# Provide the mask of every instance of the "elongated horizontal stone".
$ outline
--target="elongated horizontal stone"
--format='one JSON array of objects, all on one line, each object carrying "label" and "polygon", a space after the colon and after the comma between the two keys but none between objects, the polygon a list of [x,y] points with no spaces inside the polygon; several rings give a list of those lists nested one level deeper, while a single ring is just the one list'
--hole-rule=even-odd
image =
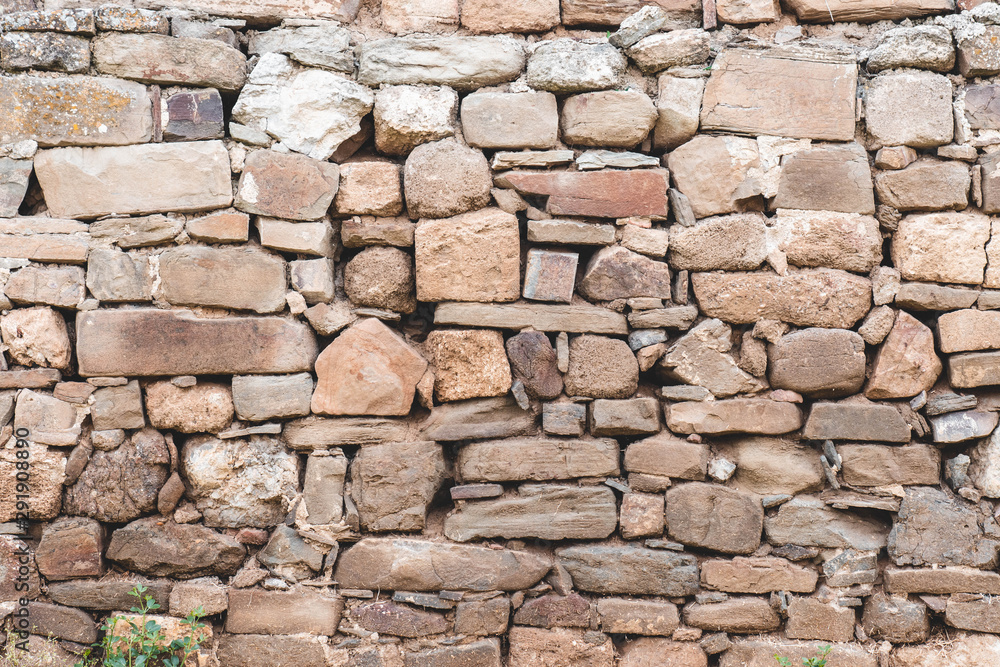
[{"label": "elongated horizontal stone", "polygon": [[754,433],[774,435],[794,431],[802,425],[802,414],[798,406],[792,403],[750,398],[715,401],[688,401],[675,403],[670,406],[667,425],[670,430],[676,433],[689,434],[694,433],[705,434]]},{"label": "elongated horizontal stone", "polygon": [[666,550],[650,549],[633,546],[582,545],[562,548],[555,551],[560,563],[571,574],[574,586],[580,590],[600,594],[659,595],[674,596],[690,595],[698,590],[698,566],[694,556]]},{"label": "elongated horizontal stone", "polygon": [[522,409],[509,394],[504,397],[487,398],[442,404],[433,408],[430,416],[422,425],[422,438],[428,440],[451,442],[460,440],[475,439],[500,438],[527,434],[536,431],[538,416],[530,410]]},{"label": "elongated horizontal stone", "polygon": [[328,418],[312,415],[307,417],[286,422],[283,431],[283,439],[288,446],[294,449],[325,449],[329,447],[348,445],[365,445],[386,442],[405,442],[413,440],[414,436],[408,424],[403,420],[378,417],[350,417]]},{"label": "elongated horizontal stone", "polygon": [[[801,665],[803,660],[815,657],[824,646],[831,645],[829,641],[796,641],[784,639],[752,639],[737,639],[721,657],[720,667],[773,667],[776,663],[773,655],[787,656],[790,660],[797,661]],[[865,647],[846,643],[833,643],[832,659],[834,654],[838,663],[830,662],[831,667],[839,664],[842,667],[879,667],[877,657],[869,653]]]},{"label": "elongated horizontal stone", "polygon": [[994,385],[1000,385],[1000,351],[993,351],[989,352],[975,352],[952,355],[948,360],[948,368],[949,378],[953,387],[958,388],[969,388]]},{"label": "elongated horizontal stone", "polygon": [[778,558],[760,558],[736,557],[731,560],[714,560],[706,561],[702,564],[701,577],[702,584],[707,588],[728,592],[761,594],[776,591],[784,591],[809,593],[815,590],[818,577],[816,570],[794,564],[786,560]]},{"label": "elongated horizontal stone", "polygon": [[35,158],[35,172],[50,212],[59,217],[91,218],[111,214],[141,214],[168,211],[190,212],[229,206],[233,199],[228,151],[221,141],[137,145],[124,147],[80,148],[58,148],[39,152]]},{"label": "elongated horizontal stone", "polygon": [[815,440],[827,440],[875,441],[905,443],[910,440],[910,428],[896,409],[891,406],[871,403],[830,403],[818,402],[813,405],[803,430],[803,437]]},{"label": "elongated horizontal stone", "polygon": [[460,542],[479,538],[496,537],[514,538],[533,537],[550,540],[571,539],[604,539],[617,529],[617,506],[614,492],[609,487],[582,487],[541,484],[526,484],[519,487],[519,495],[468,503],[445,519],[444,533],[449,539]]},{"label": "elongated horizontal stone", "polygon": [[624,315],[599,307],[587,305],[557,305],[524,303],[502,304],[490,304],[449,302],[439,304],[435,310],[435,324],[502,328],[519,330],[530,327],[540,331],[607,334],[628,334],[628,326]]},{"label": "elongated horizontal stone", "polygon": [[510,81],[519,76],[525,64],[525,55],[521,46],[512,39],[493,37],[442,37],[411,36],[368,41],[361,48],[358,82],[369,86],[412,84],[447,85],[459,90],[471,90]]},{"label": "elongated horizontal stone", "polygon": [[483,481],[554,480],[580,477],[617,476],[619,471],[619,449],[617,441],[609,439],[554,439],[515,438],[506,440],[481,441],[463,446],[458,452],[457,467],[462,478],[467,481]]},{"label": "elongated horizontal stone", "polygon": [[291,373],[310,370],[317,355],[317,343],[309,325],[276,317],[198,319],[189,312],[148,309],[87,311],[78,314],[76,323],[78,372],[83,376],[133,376],[271,373]]},{"label": "elongated horizontal stone", "polygon": [[941,456],[937,447],[917,444],[901,447],[862,444],[850,445],[839,446],[839,452],[842,458],[844,479],[848,484],[858,487],[868,487],[887,486],[896,484],[909,485],[921,484],[932,485],[939,483]]},{"label": "elongated horizontal stone", "polygon": [[853,55],[832,51],[794,47],[768,50],[724,49],[715,61],[705,90],[701,113],[701,130],[841,141],[854,139],[856,94],[858,70]]},{"label": "elongated horizontal stone", "polygon": [[285,305],[286,282],[284,261],[278,256],[250,248],[214,248],[194,246],[183,246],[168,249],[159,257],[159,272],[164,299],[171,304],[194,306],[201,305],[251,310],[261,313],[279,312]]},{"label": "elongated horizontal stone", "polygon": [[620,218],[634,216],[666,216],[668,209],[668,171],[661,169],[645,170],[604,170],[589,172],[511,172],[502,176],[510,185],[523,194],[548,196],[546,210],[553,215],[573,215],[610,218]]},{"label": "elongated horizontal stone", "polygon": [[220,41],[152,34],[120,33],[108,32],[95,39],[92,46],[94,65],[98,72],[151,83],[191,85],[213,87],[225,91],[235,91],[242,87],[246,78],[246,57],[238,50]]},{"label": "elongated horizontal stone", "polygon": [[[906,18],[915,18],[932,14],[955,11],[954,0],[868,0],[864,2],[853,0],[791,0],[787,3],[800,21],[824,23],[835,22],[871,22],[885,20],[891,21]],[[962,5],[969,8],[974,5]]]},{"label": "elongated horizontal stone", "polygon": [[538,582],[548,572],[550,565],[546,559],[524,551],[496,550],[479,546],[452,544],[413,539],[379,538],[365,538],[349,549],[339,558],[335,575],[342,588],[418,591],[458,590],[516,590],[529,588]]},{"label": "elongated horizontal stone", "polygon": [[0,143],[12,143],[27,139],[36,140],[40,146],[124,145],[149,142],[152,135],[152,118],[151,103],[146,87],[138,83],[118,79],[81,76],[43,77],[21,75],[0,77],[0,107],[5,111],[0,117]]},{"label": "elongated horizontal stone", "polygon": [[849,329],[868,312],[871,302],[871,282],[867,279],[843,271],[830,269],[804,269],[779,276],[770,272],[694,273],[691,278],[694,292],[703,314],[736,324],[749,324],[761,319],[774,319],[805,327],[811,326]]},{"label": "elongated horizontal stone", "polygon": [[18,258],[41,262],[54,262],[70,264],[81,264],[86,263],[88,254],[89,242],[86,236],[66,234],[38,234],[24,235],[0,233],[0,257],[7,258]]},{"label": "elongated horizontal stone", "polygon": [[941,351],[945,353],[960,352],[1000,348],[1000,312],[965,309],[942,314],[938,320],[938,338]]},{"label": "elongated horizontal stone", "polygon": [[135,6],[147,9],[187,10],[191,12],[211,15],[252,19],[260,21],[271,22],[285,18],[306,18],[311,19],[328,18],[347,23],[353,21],[357,14],[361,0],[138,0]]},{"label": "elongated horizontal stone", "polygon": [[969,593],[1000,594],[1000,574],[965,566],[956,566],[931,569],[908,569],[886,568],[883,574],[887,592],[899,594],[922,593],[938,595],[947,595],[955,593]]}]

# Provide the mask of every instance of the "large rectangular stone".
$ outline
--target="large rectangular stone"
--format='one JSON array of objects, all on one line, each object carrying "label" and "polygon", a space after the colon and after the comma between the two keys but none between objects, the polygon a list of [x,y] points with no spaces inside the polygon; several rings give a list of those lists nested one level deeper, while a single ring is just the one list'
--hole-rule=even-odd
[{"label": "large rectangular stone", "polygon": [[859,445],[843,445],[838,449],[843,461],[844,480],[848,485],[866,487],[898,485],[935,485],[939,482],[941,457],[939,450],[934,446],[916,444],[902,447],[857,444]]},{"label": "large rectangular stone", "polygon": [[36,140],[40,146],[121,145],[148,142],[152,136],[152,118],[151,103],[146,87],[138,83],[118,79],[77,76],[44,77],[22,75],[0,77],[0,105],[5,111],[0,117],[0,143],[12,143],[27,139]]},{"label": "large rectangular stone", "polygon": [[859,2],[855,0],[790,0],[787,4],[801,22],[816,22],[820,23],[839,22],[860,22],[867,23],[886,20],[893,21],[905,18],[914,18],[944,12],[951,12],[955,10],[954,0],[866,0]]},{"label": "large rectangular stone", "polygon": [[889,405],[870,403],[834,403],[818,402],[813,405],[803,430],[803,437],[812,440],[824,440],[875,441],[905,443],[910,440],[910,428],[896,409]]},{"label": "large rectangular stone", "polygon": [[162,35],[107,32],[95,39],[92,46],[94,67],[98,72],[151,83],[188,85],[214,87],[224,91],[235,91],[242,87],[246,78],[246,58],[240,51],[220,41]]},{"label": "large rectangular stone", "polygon": [[740,48],[723,50],[715,61],[705,90],[701,114],[701,130],[839,141],[850,141],[854,138],[858,68],[853,55],[836,51],[787,47],[778,49],[761,50]]},{"label": "large rectangular stone", "polygon": [[538,419],[537,415],[530,410],[522,409],[509,394],[505,397],[489,398],[448,403],[434,407],[429,418],[422,425],[422,439],[438,441],[453,441],[473,439],[500,438],[528,434],[536,430]]},{"label": "large rectangular stone", "polygon": [[769,400],[748,398],[716,401],[688,401],[671,404],[667,418],[667,427],[675,433],[688,434],[694,433],[705,434],[750,433],[775,435],[794,431],[802,425],[802,413],[796,404]]},{"label": "large rectangular stone", "polygon": [[628,472],[691,480],[704,480],[711,452],[707,444],[693,443],[664,432],[654,436],[631,443],[625,451],[624,466]]},{"label": "large rectangular stone", "polygon": [[451,540],[462,542],[480,538],[496,537],[513,538],[535,537],[548,540],[575,539],[604,539],[617,529],[617,505],[614,493],[609,487],[582,487],[547,484],[526,484],[519,487],[518,495],[468,503],[445,519],[444,533]]},{"label": "large rectangular stone", "polygon": [[938,320],[938,335],[940,348],[943,353],[961,352],[1000,348],[1000,311],[984,311],[972,309],[965,309],[942,314]]},{"label": "large rectangular stone", "polygon": [[169,249],[159,256],[159,273],[163,298],[172,305],[193,306],[211,306],[225,308],[251,310],[261,313],[279,312],[284,308],[287,283],[285,263],[280,256],[251,248],[217,248],[189,245]]},{"label": "large rectangular stone", "polygon": [[879,663],[875,655],[870,654],[864,646],[842,643],[833,643],[822,641],[798,641],[782,639],[751,639],[737,639],[726,652],[722,654],[720,667],[773,667],[776,663],[774,655],[786,657],[794,664],[803,664],[806,659],[815,657],[823,646],[830,644],[833,648],[829,663],[831,667],[878,667]]},{"label": "large rectangular stone", "polygon": [[426,35],[411,35],[404,37],[369,40],[360,49],[358,81],[367,86],[425,84],[446,86],[465,91],[512,81],[521,74],[526,59],[522,46],[513,40],[504,40],[494,37],[466,36],[443,36],[430,38]]},{"label": "large rectangular stone", "polygon": [[553,215],[581,216],[611,218],[621,218],[633,216],[667,216],[668,206],[667,191],[668,187],[668,172],[664,169],[642,170],[604,170],[589,172],[511,172],[503,175],[503,179],[522,194],[548,196],[546,210]]},{"label": "large rectangular stone", "polygon": [[954,388],[968,388],[995,385],[1000,385],[1000,351],[993,351],[989,352],[974,352],[949,356],[948,363],[949,380]]},{"label": "large rectangular stone", "polygon": [[465,445],[459,450],[457,462],[458,471],[464,481],[487,481],[552,480],[582,477],[617,476],[619,472],[619,449],[617,441],[609,439],[585,439],[514,438],[505,440],[482,441]]},{"label": "large rectangular stone", "polygon": [[332,635],[336,633],[343,608],[343,598],[308,588],[286,591],[269,591],[252,588],[234,589],[229,590],[229,603],[225,630],[230,633],[243,634],[284,634],[313,633],[323,635]]},{"label": "large rectangular stone", "polygon": [[931,569],[906,569],[886,568],[883,574],[886,590],[895,594],[923,593],[937,595],[947,595],[955,593],[967,593],[1000,594],[1000,574],[965,566],[956,566]]},{"label": "large rectangular stone", "polygon": [[581,545],[562,548],[556,551],[560,564],[570,572],[575,587],[582,591],[605,594],[684,596],[694,594],[700,588],[697,561],[693,555],[666,550],[642,548],[630,545]]},{"label": "large rectangular stone", "polygon": [[415,439],[407,421],[377,417],[356,417],[328,418],[313,415],[285,423],[283,435],[286,444],[293,449],[301,450],[324,449],[346,445],[365,445],[386,442],[406,442]]},{"label": "large rectangular stone", "polygon": [[189,312],[148,309],[87,311],[78,314],[76,324],[79,371],[81,376],[134,376],[272,373],[291,373],[310,370],[317,355],[317,344],[311,329],[305,324],[274,317],[199,319]]},{"label": "large rectangular stone", "polygon": [[327,18],[349,23],[356,17],[361,1],[357,0],[137,0],[136,7],[158,10],[167,9],[172,11],[185,10],[198,14],[242,18],[271,23],[284,18],[320,19]]},{"label": "large rectangular stone", "polygon": [[435,324],[446,325],[492,327],[518,330],[531,327],[539,331],[610,334],[628,334],[628,326],[624,315],[600,307],[587,305],[557,305],[524,303],[494,304],[449,302],[439,304],[435,310]]},{"label": "large rectangular stone", "polygon": [[[57,148],[39,152],[35,158],[35,172],[50,212],[55,216],[77,218],[93,218],[110,214],[141,214],[168,211],[190,212],[225,207],[233,203],[229,154],[222,141],[209,141],[94,148]],[[92,99],[81,104],[94,104]]]}]

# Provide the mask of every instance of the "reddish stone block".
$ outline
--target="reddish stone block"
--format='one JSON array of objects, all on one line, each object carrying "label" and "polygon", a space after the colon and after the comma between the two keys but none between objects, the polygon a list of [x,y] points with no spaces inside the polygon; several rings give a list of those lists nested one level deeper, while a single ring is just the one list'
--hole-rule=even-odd
[{"label": "reddish stone block", "polygon": [[620,218],[634,216],[666,216],[668,208],[668,172],[663,169],[643,170],[603,170],[591,172],[551,172],[537,173],[513,172],[502,177],[521,194],[549,196],[546,211],[554,215],[574,215],[609,218]]}]

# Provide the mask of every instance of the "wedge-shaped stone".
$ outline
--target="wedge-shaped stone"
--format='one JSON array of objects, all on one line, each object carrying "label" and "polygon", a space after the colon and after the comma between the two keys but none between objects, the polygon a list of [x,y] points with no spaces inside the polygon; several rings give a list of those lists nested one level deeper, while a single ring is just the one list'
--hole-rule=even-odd
[{"label": "wedge-shaped stone", "polygon": [[295,66],[290,58],[277,53],[266,53],[257,63],[233,108],[232,119],[249,127],[277,138],[287,148],[320,160],[327,160],[341,144],[361,131],[360,121],[373,108],[374,96],[369,89],[339,75],[316,68],[304,69]]},{"label": "wedge-shaped stone", "polygon": [[221,141],[209,141],[94,148],[58,148],[39,152],[35,158],[35,172],[51,214],[62,217],[93,218],[110,214],[141,214],[168,211],[190,212],[225,207],[232,203],[232,192],[229,154]]},{"label": "wedge-shaped stone", "polygon": [[459,590],[517,590],[531,587],[548,572],[550,564],[540,556],[522,551],[489,549],[484,547],[399,538],[365,538],[343,553],[338,562],[334,577],[345,588],[418,591]]},{"label": "wedge-shaped stone", "polygon": [[588,305],[572,305],[540,304],[521,302],[510,304],[452,303],[439,304],[434,311],[435,324],[466,326],[477,326],[519,330],[530,327],[540,331],[605,334],[628,334],[628,326],[624,315],[604,308]]},{"label": "wedge-shaped stone", "polygon": [[246,78],[246,58],[241,51],[220,41],[152,34],[106,32],[92,42],[93,66],[101,73],[157,84],[174,84],[211,87],[226,91],[236,91],[242,87]]},{"label": "wedge-shaped stone", "polygon": [[902,569],[887,567],[883,573],[886,590],[896,594],[926,593],[936,595],[949,595],[955,593],[967,593],[1000,594],[1000,574],[969,567],[955,566],[930,569],[926,568],[916,569]]},{"label": "wedge-shaped stone", "polygon": [[874,486],[936,484],[940,476],[941,455],[938,449],[932,446],[915,444],[909,446],[897,447],[874,445],[841,445],[838,451],[843,461],[843,469],[844,481],[853,486]]},{"label": "wedge-shaped stone", "polygon": [[338,191],[339,181],[339,170],[337,165],[303,156],[266,150],[254,152],[247,158],[240,179],[235,205],[239,209],[249,213],[293,220],[318,220],[326,214]]},{"label": "wedge-shaped stone", "polygon": [[[941,372],[942,364],[935,352],[933,332],[929,328],[901,309],[897,315],[894,323],[877,354],[865,392],[867,398],[878,399],[908,398],[931,389]],[[988,311],[958,311],[962,312],[979,313]]]},{"label": "wedge-shaped stone", "polygon": [[0,77],[0,106],[6,110],[0,121],[0,142],[9,144],[30,138],[42,146],[103,145],[120,145],[148,142],[152,135],[151,103],[145,85],[118,79],[79,76],[57,77],[22,76]]},{"label": "wedge-shaped stone", "polygon": [[524,67],[525,57],[522,46],[512,39],[501,37],[444,37],[408,36],[368,41],[361,48],[358,82],[369,86],[417,84],[445,85],[465,91],[512,81],[520,75]]},{"label": "wedge-shaped stone", "polygon": [[634,216],[666,216],[668,209],[667,191],[668,183],[668,171],[661,169],[642,170],[602,170],[590,172],[511,172],[503,175],[503,179],[522,194],[548,196],[546,210],[554,215],[618,218]]},{"label": "wedge-shaped stone", "polygon": [[857,2],[850,0],[831,0],[827,2],[820,0],[793,0],[788,3],[800,21],[824,23],[833,22],[860,22],[867,23],[884,20],[896,20],[906,18],[916,18],[932,14],[955,11],[954,0],[867,0],[863,2]]},{"label": "wedge-shaped stone", "polygon": [[803,437],[814,440],[840,440],[863,441],[871,440],[884,442],[907,443],[910,438],[910,427],[906,424],[898,411],[893,406],[866,402],[836,403],[818,402],[813,405],[803,430]]},{"label": "wedge-shaped stone", "polygon": [[317,384],[311,403],[313,413],[336,415],[405,415],[409,413],[416,387],[427,368],[427,361],[408,345],[402,337],[375,318],[370,318],[353,325],[337,337],[316,359]]},{"label": "wedge-shaped stone", "polygon": [[703,387],[718,397],[727,397],[743,393],[753,393],[766,387],[762,382],[739,367],[730,352],[732,347],[730,327],[717,319],[709,319],[701,322],[678,340],[668,349],[659,362],[660,367],[668,378],[687,384]]},{"label": "wedge-shaped stone", "polygon": [[327,18],[346,23],[353,21],[357,15],[360,4],[360,0],[179,0],[140,0],[135,5],[148,9],[188,10],[194,13],[268,21],[274,23],[283,18],[301,18],[310,19]]},{"label": "wedge-shaped stone", "polygon": [[675,433],[688,434],[692,433],[707,434],[752,433],[775,435],[794,431],[802,425],[802,413],[798,406],[792,403],[773,401],[766,399],[737,399],[716,401],[688,401],[671,404],[667,420],[667,427]]},{"label": "wedge-shaped stone", "polygon": [[773,209],[780,208],[806,210],[835,211],[847,213],[874,214],[875,210],[871,172],[866,151],[857,143],[842,145],[830,145],[796,151],[784,157],[782,161],[777,193],[769,205]]},{"label": "wedge-shaped stone", "polygon": [[761,183],[752,175],[760,166],[760,156],[757,141],[743,137],[699,135],[670,152],[667,163],[677,189],[688,199],[693,215],[698,218],[734,212],[761,209]]},{"label": "wedge-shaped stone", "polygon": [[864,383],[866,361],[864,340],[854,330],[809,328],[783,336],[773,345],[768,347],[769,379],[772,387],[791,390],[814,397],[837,397],[856,393]]},{"label": "wedge-shaped stone", "polygon": [[701,582],[704,587],[725,592],[762,594],[777,591],[809,593],[815,590],[819,574],[814,569],[797,565],[780,558],[760,558],[736,557],[731,560],[712,560],[703,562],[701,570]]},{"label": "wedge-shaped stone", "polygon": [[1000,541],[985,534],[980,525],[980,516],[973,506],[936,487],[909,487],[906,492],[888,540],[888,555],[897,566],[944,565],[961,565],[987,569],[995,569]]},{"label": "wedge-shaped stone", "polygon": [[776,216],[769,220],[768,245],[783,251],[789,264],[802,267],[824,267],[862,273],[867,273],[881,262],[883,241],[878,221],[872,216],[850,213],[778,209]]},{"label": "wedge-shaped stone", "polygon": [[692,482],[671,488],[666,494],[665,520],[670,536],[686,545],[732,554],[750,554],[759,547],[764,517],[763,509],[756,495],[737,491],[713,484]]},{"label": "wedge-shaped stone", "polygon": [[150,309],[86,311],[78,314],[76,324],[79,371],[82,376],[130,376],[271,373],[290,373],[311,370],[317,351],[316,341],[308,325],[275,317],[198,319],[188,312]]},{"label": "wedge-shaped stone", "polygon": [[509,481],[530,480],[539,481],[568,479],[582,477],[618,476],[619,447],[616,440],[608,439],[540,439],[515,438],[506,440],[482,441],[460,447],[456,466],[463,481]]},{"label": "wedge-shaped stone", "polygon": [[285,263],[280,257],[250,248],[229,249],[194,246],[182,246],[169,249],[159,256],[159,273],[163,297],[169,304],[185,306],[211,306],[236,309],[252,310],[261,313],[277,312],[284,308],[286,286]]},{"label": "wedge-shaped stone", "polygon": [[760,134],[839,141],[853,140],[855,127],[856,86],[858,70],[853,55],[840,52],[793,47],[773,50],[724,49],[715,60],[705,91],[701,115],[701,129],[707,131],[724,131],[756,135]]},{"label": "wedge-shaped stone", "polygon": [[833,269],[803,269],[780,276],[770,272],[732,273],[696,273],[691,276],[694,294],[704,314],[735,324],[749,324],[761,319],[774,319],[805,327],[850,328],[868,312],[871,302],[871,284],[868,279]]},{"label": "wedge-shaped stone", "polygon": [[[777,639],[736,639],[721,657],[720,667],[771,667],[775,664],[774,655],[788,656],[790,660],[800,661],[815,657],[823,646],[830,645],[830,641],[797,641]],[[877,657],[871,654],[862,646],[844,643],[834,643],[831,658],[834,654],[841,667],[879,667]],[[835,666],[831,659],[831,667]]]},{"label": "wedge-shaped stone", "polygon": [[574,586],[580,590],[598,594],[651,595],[680,596],[693,594],[698,588],[698,568],[696,559],[693,555],[664,550],[642,548],[637,546],[581,545],[561,548],[556,551],[559,562],[572,576]]},{"label": "wedge-shaped stone", "polygon": [[496,537],[514,538],[535,537],[548,540],[573,539],[604,539],[617,529],[617,506],[614,493],[607,487],[583,487],[542,484],[525,484],[520,487],[516,496],[467,503],[449,516],[445,521],[444,531],[447,538],[460,542],[481,538]]},{"label": "wedge-shaped stone", "polygon": [[838,548],[851,548],[859,550],[878,550],[886,545],[889,526],[878,520],[830,508],[819,498],[813,496],[799,496],[780,507],[777,513],[764,519],[764,527],[767,539],[773,545],[792,544],[807,547]]}]

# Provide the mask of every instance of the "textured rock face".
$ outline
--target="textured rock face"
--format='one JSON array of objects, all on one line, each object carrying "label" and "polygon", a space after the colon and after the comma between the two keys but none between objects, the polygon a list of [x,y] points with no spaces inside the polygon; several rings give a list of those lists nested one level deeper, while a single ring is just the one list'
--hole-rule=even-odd
[{"label": "textured rock face", "polygon": [[317,220],[326,213],[338,191],[339,171],[337,166],[296,155],[277,153],[273,151],[256,151],[247,158],[240,180],[235,205],[239,209],[251,213],[294,220]]},{"label": "textured rock face", "polygon": [[759,546],[763,521],[763,510],[754,496],[699,482],[693,482],[673,488],[667,492],[665,520],[671,536],[684,544],[726,553],[744,554],[753,552]]},{"label": "textured rock face", "polygon": [[841,396],[856,393],[865,380],[865,345],[860,335],[853,332],[839,329],[806,329],[783,337],[768,350],[769,378],[772,387],[787,389],[806,395],[821,397]]},{"label": "textured rock face", "polygon": [[400,38],[376,40],[365,44],[361,52],[358,81],[367,85],[387,84],[391,85],[416,84],[447,85],[459,90],[468,90],[501,83],[515,79],[524,65],[525,57],[521,46],[512,40],[489,37],[452,37],[431,39],[424,37],[413,36]]},{"label": "textured rock face", "polygon": [[445,463],[442,448],[434,442],[414,442],[367,446],[354,459],[352,467],[353,496],[363,527],[373,532],[400,531],[418,531],[423,528],[428,505],[440,486],[445,474]]},{"label": "textured rock face", "polygon": [[174,576],[180,578],[190,578],[207,574],[224,575],[234,573],[244,559],[245,548],[235,540],[200,525],[184,525],[171,522],[159,522],[154,518],[137,520],[113,532],[106,555],[108,559],[142,573],[157,576]]},{"label": "textured rock face", "polygon": [[914,487],[908,489],[889,538],[888,549],[890,557],[898,565],[920,565],[924,564],[951,565],[964,565],[981,568],[992,568],[995,564],[1000,543],[984,534],[980,524],[980,518],[974,509],[944,492],[932,487]]},{"label": "textured rock face", "polygon": [[243,86],[246,76],[246,58],[238,50],[217,41],[178,37],[170,38],[165,35],[117,33],[112,32],[101,36],[92,44],[94,64],[98,72],[151,83],[208,86],[234,92]]}]

